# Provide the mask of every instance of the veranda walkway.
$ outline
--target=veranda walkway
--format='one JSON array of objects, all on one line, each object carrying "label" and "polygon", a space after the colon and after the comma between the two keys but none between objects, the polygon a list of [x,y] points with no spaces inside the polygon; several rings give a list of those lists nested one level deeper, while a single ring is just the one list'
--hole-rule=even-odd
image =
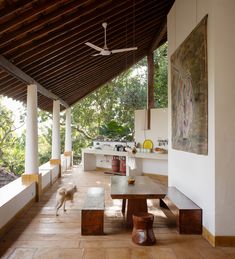
[{"label": "veranda walkway", "polygon": [[[205,240],[199,235],[179,235],[176,231],[174,221],[172,217],[166,217],[165,213],[159,208],[157,200],[148,201],[150,212],[155,215],[154,230],[157,241],[156,245],[148,247],[142,247],[135,244],[131,241],[131,230],[125,229],[121,209],[121,201],[117,200],[112,200],[110,196],[110,176],[100,172],[82,172],[81,167],[75,167],[71,170],[68,170],[44,195],[41,201],[34,204],[25,214],[18,218],[14,226],[0,242],[0,254],[1,258],[18,258],[22,259],[33,258],[53,259],[64,258],[124,259],[130,258],[167,259],[219,259],[223,258],[230,259],[235,258],[235,248],[214,248]],[[80,213],[86,191],[89,186],[103,186],[106,192],[105,199],[105,223],[104,227],[106,235],[102,236],[81,236],[81,221]],[[61,209],[59,217],[55,217],[55,199],[56,191],[59,187],[69,183],[78,185],[78,192],[75,196],[74,203],[68,202],[66,214]]]}]

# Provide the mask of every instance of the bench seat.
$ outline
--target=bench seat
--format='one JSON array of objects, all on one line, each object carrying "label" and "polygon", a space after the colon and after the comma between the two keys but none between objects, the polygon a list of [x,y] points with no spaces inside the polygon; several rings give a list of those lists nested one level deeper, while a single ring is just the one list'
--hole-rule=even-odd
[{"label": "bench seat", "polygon": [[84,235],[103,235],[104,233],[104,188],[102,187],[90,187],[87,192],[84,202],[84,205],[81,211],[81,234]]},{"label": "bench seat", "polygon": [[179,233],[182,234],[202,234],[202,209],[198,206],[191,200],[176,188],[174,187],[168,187],[168,190],[166,195],[165,198],[160,200],[160,206],[163,207],[167,206],[172,213],[176,216],[177,220],[177,228]]}]

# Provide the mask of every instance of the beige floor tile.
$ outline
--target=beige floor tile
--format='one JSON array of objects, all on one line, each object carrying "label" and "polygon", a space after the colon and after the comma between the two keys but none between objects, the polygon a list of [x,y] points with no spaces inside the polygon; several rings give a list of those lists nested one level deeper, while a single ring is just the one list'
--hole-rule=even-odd
[{"label": "beige floor tile", "polygon": [[[233,254],[226,253],[226,250],[224,250],[220,248],[215,248],[211,247],[206,249],[204,248],[203,250],[203,247],[200,251],[201,254],[203,259],[221,259],[219,258],[228,259],[235,259],[235,253]],[[235,251],[235,248],[234,249]]]},{"label": "beige floor tile", "polygon": [[151,251],[152,250],[144,247],[137,247],[135,248],[130,249],[131,259],[153,259]]},{"label": "beige floor tile", "polygon": [[173,244],[172,248],[174,252],[177,257],[177,258],[184,259],[204,259],[201,253],[200,254],[200,250],[196,247],[191,246],[184,243]]},{"label": "beige floor tile", "polygon": [[101,248],[97,249],[98,248],[86,248],[85,250],[84,248],[83,258],[81,259],[106,259],[106,250]]},{"label": "beige floor tile", "polygon": [[61,249],[51,248],[38,248],[34,255],[33,259],[57,259],[59,258],[60,250]]},{"label": "beige floor tile", "polygon": [[83,251],[84,253],[83,249],[61,249],[59,255],[59,257],[57,258],[62,259],[82,259],[83,255]]},{"label": "beige floor tile", "polygon": [[111,248],[106,250],[106,259],[129,259],[130,257],[130,249],[128,248]]},{"label": "beige floor tile", "polygon": [[[34,203],[32,207],[23,215],[17,219],[13,227],[0,241],[0,258],[18,258],[22,259],[29,258],[56,259],[65,258],[74,259],[72,258],[113,259],[137,258],[159,259],[235,259],[235,248],[212,248],[208,242],[199,235],[179,235],[176,230],[174,219],[171,215],[167,215],[164,211],[160,209],[158,200],[148,201],[151,212],[155,215],[154,224],[154,231],[157,241],[156,245],[147,247],[138,246],[131,241],[131,229],[126,229],[121,211],[121,200],[112,200],[110,196],[110,176],[106,175],[101,172],[83,172],[77,166],[72,172],[66,173],[44,194],[42,200],[38,203]],[[86,191],[91,186],[105,186],[105,199],[106,208],[104,222],[104,230],[106,234],[101,236],[81,236],[81,209]],[[68,204],[68,211],[64,214],[61,210],[59,217],[55,217],[55,195],[58,188],[70,182],[74,182],[78,187],[78,192],[75,196],[75,200],[73,204]]]},{"label": "beige floor tile", "polygon": [[36,250],[37,249],[29,248],[16,248],[13,252],[8,258],[11,259],[32,259],[34,254]]},{"label": "beige floor tile", "polygon": [[10,255],[13,254],[13,253],[15,249],[15,248],[12,247],[7,249],[6,247],[6,249],[2,249],[1,245],[0,247],[0,257],[1,259],[5,259],[9,258]]},{"label": "beige floor tile", "polygon": [[171,248],[168,248],[158,247],[157,246],[151,249],[152,250],[151,254],[153,259],[177,259],[177,258],[174,252]]},{"label": "beige floor tile", "polygon": [[[37,241],[33,240],[29,240],[27,241],[18,241],[14,242],[14,247],[20,247],[29,248],[36,247],[34,248],[41,247],[45,247],[64,248],[78,248],[79,246],[79,240],[69,240],[71,241],[65,240],[50,240],[52,241],[45,240],[41,240]],[[5,242],[4,245],[5,246],[9,247],[9,242]]]}]

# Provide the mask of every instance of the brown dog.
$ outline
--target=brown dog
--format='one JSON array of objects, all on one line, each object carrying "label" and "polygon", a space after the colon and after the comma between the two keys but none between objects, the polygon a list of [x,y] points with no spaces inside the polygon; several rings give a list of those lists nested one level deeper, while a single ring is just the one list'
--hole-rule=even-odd
[{"label": "brown dog", "polygon": [[76,184],[75,186],[66,188],[64,187],[62,187],[57,190],[56,199],[56,216],[58,216],[58,212],[59,208],[63,205],[63,210],[66,211],[65,207],[65,203],[67,200],[71,200],[69,201],[73,202],[73,197],[75,192],[77,192],[77,189]]}]

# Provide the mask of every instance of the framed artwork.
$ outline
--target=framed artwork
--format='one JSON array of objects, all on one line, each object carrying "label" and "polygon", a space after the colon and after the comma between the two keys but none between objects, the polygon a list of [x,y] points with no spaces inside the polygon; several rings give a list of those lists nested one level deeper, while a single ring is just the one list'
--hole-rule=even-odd
[{"label": "framed artwork", "polygon": [[172,121],[172,148],[178,150],[199,154],[206,155],[208,154],[208,83],[207,60],[207,16],[202,19],[202,20],[184,41],[176,50],[171,57],[171,79]]}]

